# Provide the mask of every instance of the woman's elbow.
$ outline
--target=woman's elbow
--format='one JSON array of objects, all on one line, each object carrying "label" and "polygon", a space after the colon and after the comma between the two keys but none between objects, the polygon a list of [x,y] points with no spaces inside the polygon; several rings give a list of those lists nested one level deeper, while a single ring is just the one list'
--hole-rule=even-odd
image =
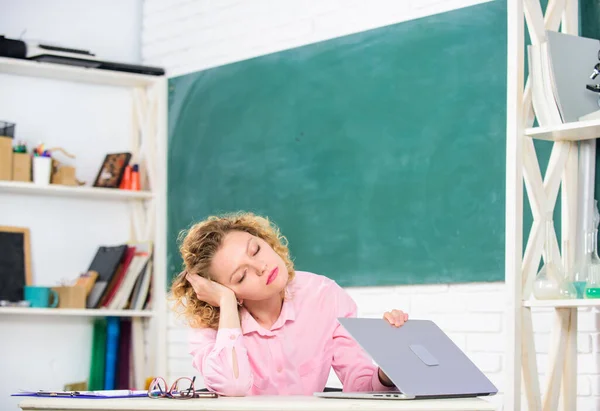
[{"label": "woman's elbow", "polygon": [[249,395],[251,389],[252,383],[251,379],[247,379],[233,378],[229,379],[217,378],[205,378],[205,384],[208,389],[215,392],[220,395],[231,397],[243,397]]},{"label": "woman's elbow", "polygon": [[238,397],[247,395],[250,393],[253,381],[252,374],[247,359],[243,362],[238,361],[234,350],[232,359],[222,355],[210,355],[201,360],[199,359],[194,361],[194,366],[200,371],[203,376],[206,387],[212,391],[224,396],[234,396]]}]

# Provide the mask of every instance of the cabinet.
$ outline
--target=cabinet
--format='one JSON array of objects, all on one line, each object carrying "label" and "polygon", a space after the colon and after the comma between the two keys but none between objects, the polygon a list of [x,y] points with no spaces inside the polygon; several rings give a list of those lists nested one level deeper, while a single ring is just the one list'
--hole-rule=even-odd
[{"label": "cabinet", "polygon": [[[1,383],[3,396],[19,389],[61,388],[64,383],[86,380],[88,376],[91,345],[92,318],[106,316],[129,317],[144,330],[144,376],[166,374],[166,179],[167,81],[165,77],[135,74],[5,58],[0,59],[0,119],[17,123],[15,140],[25,140],[30,148],[43,141],[47,147],[60,146],[76,156],[77,179],[87,181],[85,186],[38,185],[28,182],[0,181],[0,225],[28,227],[30,231],[33,285],[54,286],[63,281],[72,280],[89,266],[98,246],[121,244],[130,241],[151,241],[153,246],[153,265],[151,289],[151,308],[147,310],[59,309],[0,307],[0,332],[3,336],[3,355],[7,360]],[[133,191],[91,187],[106,153],[129,151],[142,170],[142,191]]]}]

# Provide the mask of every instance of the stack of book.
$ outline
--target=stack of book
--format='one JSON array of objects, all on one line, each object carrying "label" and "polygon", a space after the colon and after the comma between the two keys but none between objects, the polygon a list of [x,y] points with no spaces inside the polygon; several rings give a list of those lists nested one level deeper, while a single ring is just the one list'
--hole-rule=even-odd
[{"label": "stack of book", "polygon": [[92,289],[87,298],[86,308],[103,308],[119,310],[126,309],[139,310],[148,309],[151,301],[152,258],[152,243],[141,243],[125,244],[113,246],[100,246],[88,270],[97,272],[98,276]]}]

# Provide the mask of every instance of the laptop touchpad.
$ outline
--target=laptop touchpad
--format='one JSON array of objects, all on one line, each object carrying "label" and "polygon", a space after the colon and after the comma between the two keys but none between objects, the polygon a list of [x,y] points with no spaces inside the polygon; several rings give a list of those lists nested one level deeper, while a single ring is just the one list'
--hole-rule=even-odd
[{"label": "laptop touchpad", "polygon": [[439,365],[439,361],[423,346],[418,344],[411,344],[409,347],[418,358],[425,364],[429,366],[435,366]]}]

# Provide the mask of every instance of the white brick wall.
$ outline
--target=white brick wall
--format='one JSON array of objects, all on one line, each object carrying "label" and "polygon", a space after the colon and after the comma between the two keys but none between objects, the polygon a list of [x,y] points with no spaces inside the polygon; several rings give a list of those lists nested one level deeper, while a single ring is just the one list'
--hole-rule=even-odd
[{"label": "white brick wall", "polygon": [[147,64],[157,64],[167,68],[171,76],[216,66],[374,28],[487,1],[485,0],[278,0],[145,0],[144,7],[142,45],[142,57]]},{"label": "white brick wall", "polygon": [[[345,35],[478,3],[483,0],[215,0],[146,0],[144,4],[142,55],[145,63],[165,66],[170,76],[178,75]],[[504,312],[506,297],[503,283],[486,284],[440,285],[393,287],[350,288],[349,292],[358,304],[360,316],[377,317],[390,308],[399,308],[409,312],[412,318],[425,318],[435,320],[502,391],[505,379],[504,368],[505,337]],[[598,313],[589,309],[580,311],[579,322],[580,329],[578,347],[578,410],[600,410],[600,366],[597,355],[600,351]],[[171,316],[169,327],[169,379],[182,375],[194,374],[187,351],[187,331]],[[534,315],[535,337],[542,387],[548,356],[552,315],[551,311],[536,311]],[[333,373],[329,385],[339,385]],[[501,402],[501,394],[493,400]]]}]

